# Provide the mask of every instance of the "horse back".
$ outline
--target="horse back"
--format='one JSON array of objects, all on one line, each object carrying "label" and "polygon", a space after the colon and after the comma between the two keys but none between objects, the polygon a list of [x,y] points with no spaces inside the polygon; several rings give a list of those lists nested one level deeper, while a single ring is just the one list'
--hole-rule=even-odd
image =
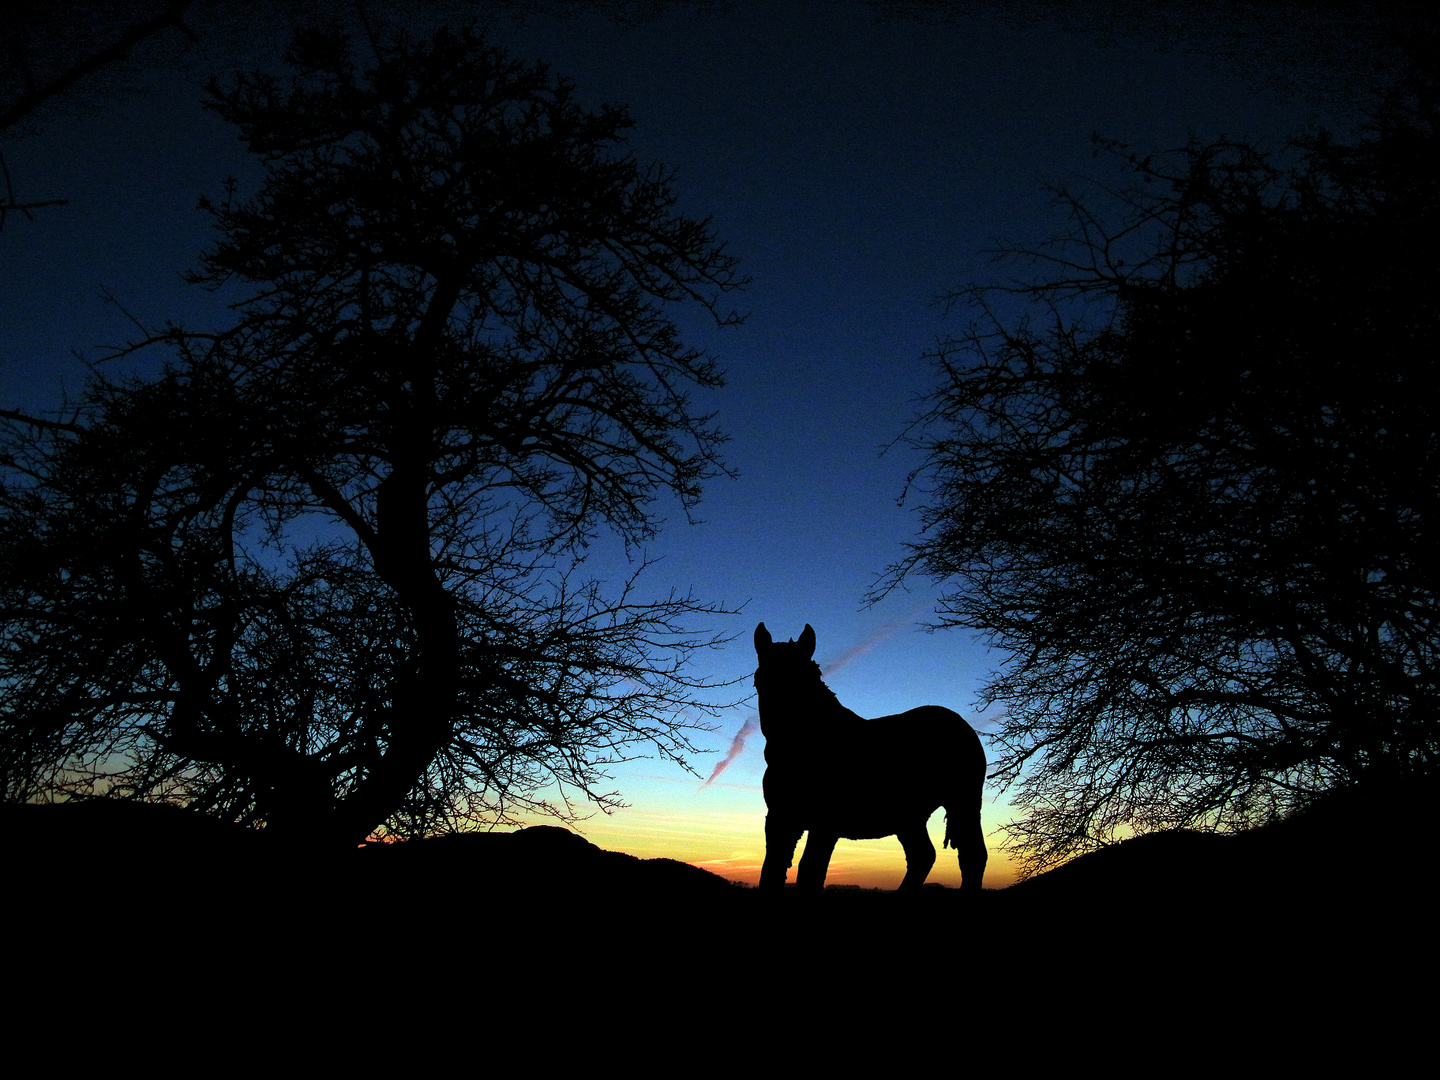
[{"label": "horse back", "polygon": [[960,714],[939,705],[926,705],[899,713],[864,721],[875,735],[903,749],[938,752],[957,755],[969,761],[978,761],[977,768],[983,770],[985,766],[984,749],[977,733]]},{"label": "horse back", "polygon": [[836,821],[840,834],[852,837],[890,835],[898,829],[894,821],[907,821],[916,814],[927,815],[940,805],[979,799],[986,767],[984,749],[977,734],[959,714],[940,706],[931,705],[868,720],[850,714],[845,722],[828,725],[823,743],[808,746],[767,744],[767,766],[763,786],[769,811],[788,813],[808,822],[820,818]]}]

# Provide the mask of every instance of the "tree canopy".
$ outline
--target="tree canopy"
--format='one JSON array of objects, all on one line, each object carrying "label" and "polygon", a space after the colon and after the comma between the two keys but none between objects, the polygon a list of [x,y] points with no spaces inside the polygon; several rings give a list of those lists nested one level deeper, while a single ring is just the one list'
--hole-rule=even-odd
[{"label": "tree canopy", "polygon": [[1007,290],[1032,305],[1022,319],[1002,310],[1003,289],[964,293],[975,321],[935,353],[942,380],[913,436],[928,458],[911,482],[922,492],[924,533],[888,581],[923,572],[949,584],[936,624],[978,630],[1003,657],[983,700],[1004,705],[997,779],[1018,787],[1011,839],[1033,871],[1128,833],[1168,827],[1236,828],[1256,824],[1334,788],[1433,770],[1437,752],[1437,583],[1432,555],[1440,477],[1435,398],[1440,296],[1433,257],[1440,193],[1434,170],[1438,94],[1432,66],[1421,65],[1358,139],[1342,143],[1323,133],[1298,139],[1285,156],[1226,141],[1127,160],[1137,183],[1118,195],[1119,219],[1107,221],[1104,197],[1060,191],[1075,232],[1030,254],[1048,270],[1039,282]]},{"label": "tree canopy", "polygon": [[570,813],[568,804],[536,803],[545,784],[607,804],[604,767],[643,746],[681,761],[714,689],[686,674],[686,656],[714,641],[686,631],[686,618],[719,610],[686,594],[640,600],[634,580],[611,588],[580,576],[583,552],[604,531],[634,551],[657,531],[656,499],[669,494],[688,510],[718,472],[720,437],[688,395],[722,383],[713,361],[681,340],[673,308],[697,304],[728,324],[719,298],[742,283],[707,222],[677,215],[671,176],[624,153],[625,110],[580,106],[572,85],[469,34],[441,31],[425,42],[371,39],[368,65],[339,34],[306,32],[288,50],[291,79],[254,74],[211,87],[209,107],[234,124],[267,168],[260,193],[205,203],[221,235],[193,282],[241,289],[234,325],[209,333],[171,326],[121,351],[170,349],[158,379],[96,378],[73,410],[44,417],[8,413],[0,497],[1,767],[7,800],[101,794],[172,802],[312,842],[354,843],[376,830],[411,836],[470,822],[509,821],[520,807]]}]

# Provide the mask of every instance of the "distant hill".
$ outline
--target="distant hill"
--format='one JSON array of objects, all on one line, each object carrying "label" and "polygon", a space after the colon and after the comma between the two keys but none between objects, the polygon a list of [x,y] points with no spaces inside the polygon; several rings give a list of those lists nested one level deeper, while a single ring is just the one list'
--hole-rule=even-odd
[{"label": "distant hill", "polygon": [[[8,1015],[9,1046],[65,1054],[80,1034],[153,1056],[190,1037],[208,1058],[303,1045],[347,1053],[371,1067],[380,1053],[402,1053],[406,1070],[423,1072],[440,1043],[487,1062],[494,1046],[515,1047],[525,1060],[562,1061],[582,1045],[600,1061],[661,1061],[705,1064],[799,1044],[811,1027],[850,1065],[923,1039],[948,1061],[975,1060],[975,1045],[1028,1066],[1045,1050],[1116,1058],[1127,1071],[1276,1054],[1288,1064],[1358,1040],[1372,1057],[1427,1029],[1435,948],[1428,886],[1397,833],[1381,841],[1384,808],[1357,795],[1239,838],[1177,832],[1135,838],[1008,889],[968,896],[936,885],[911,896],[860,888],[766,895],[682,863],[607,852],[565,829],[546,827],[365,847],[337,856],[280,858],[256,836],[169,808],[114,805],[0,808],[7,843],[5,969],[19,994]],[[1379,860],[1396,875],[1385,888],[1355,871]],[[1401,805],[1428,824],[1431,803],[1406,796]]]},{"label": "distant hill", "polygon": [[506,833],[466,834],[408,843],[368,845],[349,853],[281,858],[257,835],[172,808],[97,801],[80,805],[0,807],[9,856],[7,895],[17,907],[17,924],[38,928],[40,941],[94,931],[130,940],[161,938],[298,955],[320,943],[336,949],[366,942],[358,956],[377,964],[460,962],[476,948],[500,965],[562,955],[577,965],[588,950],[608,950],[612,962],[690,963],[709,971],[780,955],[875,966],[929,963],[941,943],[976,968],[1053,962],[1143,965],[1161,958],[1192,965],[1254,954],[1311,955],[1313,941],[1329,941],[1327,957],[1346,935],[1430,924],[1428,878],[1407,870],[1424,849],[1434,811],[1428,788],[1377,793],[1342,793],[1285,822],[1236,837],[1181,831],[1136,837],[1011,887],[970,897],[936,885],[911,898],[877,890],[833,889],[818,897],[761,894],[684,863],[605,851],[566,829],[542,826]]}]

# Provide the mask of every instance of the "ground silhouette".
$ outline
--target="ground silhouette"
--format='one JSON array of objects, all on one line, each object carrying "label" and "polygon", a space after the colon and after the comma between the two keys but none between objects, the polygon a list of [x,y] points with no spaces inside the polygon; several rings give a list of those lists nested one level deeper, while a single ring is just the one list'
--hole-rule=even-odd
[{"label": "ground silhouette", "polygon": [[69,985],[76,971],[113,970],[140,1000],[163,1000],[167,1016],[286,1002],[295,1017],[335,1014],[345,1023],[384,1000],[395,1010],[494,996],[526,1016],[582,990],[631,1016],[714,1017],[717,1004],[759,1025],[819,1009],[881,1021],[940,1023],[958,1032],[1002,1030],[1008,1039],[1124,1022],[1128,1052],[1188,1040],[1221,1046],[1238,1037],[1285,1040],[1286,1053],[1302,1053],[1312,1038],[1359,1037],[1363,1016],[1383,1011],[1393,1025],[1429,1001],[1414,979],[1436,959],[1429,885],[1423,865],[1434,787],[1342,793],[1277,825],[1232,837],[1177,831],[1140,837],[1088,855],[1016,886],[973,893],[934,884],[908,893],[848,888],[762,892],[684,864],[604,851],[570,831],[551,827],[433,839],[296,858],[255,835],[170,808],[113,803],[0,807],[9,852],[10,968],[38,985]]}]

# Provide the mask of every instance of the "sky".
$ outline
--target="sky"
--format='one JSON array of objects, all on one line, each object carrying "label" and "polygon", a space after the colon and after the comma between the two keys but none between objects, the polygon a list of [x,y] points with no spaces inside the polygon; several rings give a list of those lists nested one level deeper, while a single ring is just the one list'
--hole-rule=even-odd
[{"label": "sky", "polygon": [[[693,673],[735,684],[691,776],[674,764],[644,759],[612,770],[629,808],[578,823],[585,837],[605,848],[688,861],[737,880],[755,881],[763,854],[762,737],[754,733],[716,779],[704,783],[754,714],[752,631],[761,620],[779,640],[816,628],[819,662],[843,704],[868,717],[936,703],[961,711],[982,734],[998,720],[976,702],[997,657],[963,632],[924,633],[938,586],[916,578],[871,606],[864,599],[918,533],[914,503],[898,504],[917,458],[900,440],[937,377],[924,355],[965,321],[936,300],[969,284],[1004,281],[1016,271],[988,254],[1000,243],[1037,244],[1066,230],[1049,185],[1115,181],[1116,162],[1094,155],[1093,132],[1154,152],[1224,135],[1273,147],[1314,119],[1342,125],[1346,103],[1336,97],[1279,94],[1262,81],[1151,39],[1105,41],[1052,24],[1025,27],[991,17],[879,23],[866,3],[835,2],[737,3],[705,12],[676,4],[657,19],[623,27],[600,15],[499,21],[490,38],[574,81],[584,102],[627,104],[635,121],[629,148],[674,169],[683,213],[707,217],[753,283],[733,301],[748,316],[742,327],[723,329],[686,317],[690,341],[712,352],[728,375],[727,386],[696,401],[731,438],[724,456],[738,478],[712,481],[692,526],[677,507],[647,554],[658,560],[641,580],[657,596],[675,587],[738,610],[710,627],[735,636],[728,646],[700,657]],[[218,303],[179,280],[211,236],[195,200],[235,174],[243,185],[259,176],[230,129],[201,109],[194,77],[159,67],[134,96],[87,116],[58,115],[38,135],[4,144],[8,169],[25,197],[66,197],[70,203],[8,222],[0,243],[0,406],[43,409],[84,384],[81,355],[135,335],[125,313],[148,325],[201,318]],[[838,844],[828,882],[894,887],[904,871],[900,845],[892,838]],[[991,845],[990,887],[1013,879],[996,830],[1011,815],[1005,792],[987,791],[984,818]],[[622,551],[598,544],[586,568],[612,581],[628,573]],[[943,852],[929,880],[959,884],[953,853]],[[930,822],[939,849],[941,813]]]}]

